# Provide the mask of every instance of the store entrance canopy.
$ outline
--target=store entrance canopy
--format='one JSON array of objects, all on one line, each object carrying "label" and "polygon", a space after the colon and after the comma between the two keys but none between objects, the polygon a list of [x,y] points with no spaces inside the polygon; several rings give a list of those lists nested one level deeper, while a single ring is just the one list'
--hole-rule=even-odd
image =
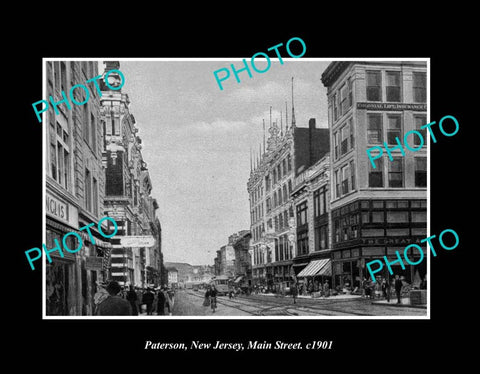
[{"label": "store entrance canopy", "polygon": [[324,275],[328,276],[331,275],[330,264],[330,259],[321,259],[319,260],[315,260],[310,262],[298,275],[298,277],[307,277],[319,275]]}]

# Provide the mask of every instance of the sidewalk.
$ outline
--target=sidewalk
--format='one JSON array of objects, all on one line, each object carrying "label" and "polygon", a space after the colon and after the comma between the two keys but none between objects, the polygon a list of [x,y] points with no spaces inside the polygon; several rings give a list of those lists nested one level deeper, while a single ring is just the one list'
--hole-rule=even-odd
[{"label": "sidewalk", "polygon": [[376,299],[372,300],[372,304],[379,305],[385,305],[397,307],[402,307],[421,308],[426,309],[428,305],[424,304],[412,305],[410,303],[410,299],[409,297],[405,297],[401,298],[401,304],[398,304],[397,301],[396,296],[395,298],[391,298],[389,303],[386,299]]}]

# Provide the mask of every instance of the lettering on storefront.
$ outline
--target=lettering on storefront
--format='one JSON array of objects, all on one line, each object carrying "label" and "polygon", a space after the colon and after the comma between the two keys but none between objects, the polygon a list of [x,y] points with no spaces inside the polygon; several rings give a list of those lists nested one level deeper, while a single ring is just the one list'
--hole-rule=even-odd
[{"label": "lettering on storefront", "polygon": [[419,244],[421,243],[421,239],[422,238],[419,237],[415,238],[370,238],[362,239],[362,243],[364,244],[371,245],[401,245],[415,243],[415,244]]},{"label": "lettering on storefront", "polygon": [[62,220],[63,221],[67,222],[69,221],[68,212],[68,205],[55,198],[47,193],[46,198],[46,212],[51,215]]},{"label": "lettering on storefront", "polygon": [[[403,256],[408,265],[419,265],[424,259],[425,255],[422,247],[413,243],[404,247]],[[450,251],[456,248],[459,244],[459,235],[452,229],[444,229],[438,237],[438,241],[443,249]],[[375,274],[379,272],[383,269],[383,262],[379,259],[374,259],[366,264],[366,266],[373,282],[376,282]],[[386,256],[383,256],[383,260],[387,267],[390,275],[393,275],[393,270],[391,265],[398,263],[404,271],[406,266],[398,249],[395,253],[397,258],[393,261]],[[434,248],[432,241],[432,239],[436,238],[436,234],[429,237],[425,238],[420,241],[422,243],[427,243],[434,257],[436,257],[437,253]],[[416,250],[417,254],[417,259],[411,259],[408,254],[410,250]],[[445,243],[443,238],[447,232],[451,235],[448,244]],[[454,245],[449,245],[452,241],[451,237],[454,237]],[[379,265],[376,269],[372,269],[373,264]]]},{"label": "lettering on storefront", "polygon": [[402,111],[406,110],[425,111],[427,110],[427,104],[405,103],[384,103],[362,102],[357,102],[357,109],[378,110],[387,110]]}]

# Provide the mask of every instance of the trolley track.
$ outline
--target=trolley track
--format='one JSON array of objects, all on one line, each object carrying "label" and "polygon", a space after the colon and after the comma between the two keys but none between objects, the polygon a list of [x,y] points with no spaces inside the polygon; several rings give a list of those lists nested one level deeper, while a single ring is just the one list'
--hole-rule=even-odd
[{"label": "trolley track", "polygon": [[[220,304],[237,309],[255,316],[270,315],[280,315],[295,316],[299,314],[296,311],[312,315],[325,316],[342,316],[349,315],[368,316],[372,314],[351,311],[347,312],[335,308],[331,308],[332,304],[336,304],[335,302],[331,302],[317,306],[308,305],[308,306],[290,304],[286,304],[281,302],[276,302],[273,300],[265,300],[256,298],[251,301],[243,298],[241,299],[236,298],[227,300],[217,297],[217,303]],[[203,295],[192,292],[187,292],[191,295],[203,299]],[[258,305],[259,301],[264,305]],[[325,305],[330,307],[328,308],[324,308]],[[267,307],[262,306],[267,304]],[[255,308],[253,310],[248,308]],[[274,310],[278,308],[280,310]]]}]

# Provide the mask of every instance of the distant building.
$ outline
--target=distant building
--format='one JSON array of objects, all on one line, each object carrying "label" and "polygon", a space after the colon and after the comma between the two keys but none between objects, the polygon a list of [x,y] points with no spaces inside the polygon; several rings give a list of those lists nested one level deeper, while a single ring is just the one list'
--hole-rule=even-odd
[{"label": "distant building", "polygon": [[178,285],[179,280],[178,277],[178,271],[176,268],[172,267],[167,267],[168,279],[168,286],[171,287]]},{"label": "distant building", "polygon": [[233,246],[234,252],[234,273],[235,281],[238,283],[251,285],[252,275],[251,261],[249,249],[250,246],[251,234],[249,230],[243,230],[229,237],[229,243]]}]

